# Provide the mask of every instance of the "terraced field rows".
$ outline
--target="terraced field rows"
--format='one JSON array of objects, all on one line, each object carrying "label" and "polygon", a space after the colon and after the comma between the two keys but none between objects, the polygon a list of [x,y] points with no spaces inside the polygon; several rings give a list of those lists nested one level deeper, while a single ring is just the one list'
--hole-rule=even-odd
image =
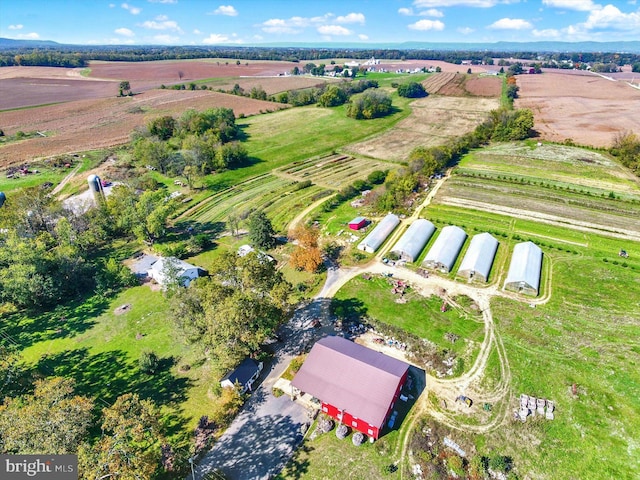
[{"label": "terraced field rows", "polygon": [[313,201],[313,197],[323,189],[318,186],[312,186],[299,190],[296,181],[267,174],[253,178],[223,191],[219,192],[193,207],[181,215],[180,219],[188,219],[199,223],[212,222],[224,222],[232,212],[239,213],[249,210],[261,209],[266,211],[272,219],[275,230],[283,229],[300,209]]},{"label": "terraced field rows", "polygon": [[335,154],[324,157],[308,159],[300,162],[296,162],[289,166],[275,171],[274,174],[302,181],[309,180],[318,185],[332,189],[340,189],[350,184],[357,179],[364,179],[370,173],[376,170],[384,170],[389,168],[388,164],[382,161],[369,159],[361,159],[346,155]]},{"label": "terraced field rows", "polygon": [[422,82],[422,83],[428,93],[436,93],[444,86],[455,78],[456,73],[452,72],[442,72],[438,73],[435,73]]}]

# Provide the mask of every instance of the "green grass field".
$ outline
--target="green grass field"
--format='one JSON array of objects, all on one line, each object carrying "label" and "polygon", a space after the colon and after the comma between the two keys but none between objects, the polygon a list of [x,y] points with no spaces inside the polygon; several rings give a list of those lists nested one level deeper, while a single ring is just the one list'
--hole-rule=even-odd
[{"label": "green grass field", "polygon": [[[38,316],[15,314],[3,329],[3,334],[9,336],[23,346],[22,357],[26,367],[46,376],[55,375],[73,378],[76,382],[76,392],[96,398],[97,409],[109,406],[120,395],[130,392],[138,393],[142,398],[152,399],[162,407],[163,418],[176,445],[184,445],[199,417],[208,413],[210,402],[207,395],[209,387],[209,373],[202,365],[201,352],[183,343],[171,320],[167,303],[161,292],[153,291],[146,285],[129,289],[109,300],[95,297],[79,304],[73,303]],[[141,373],[138,367],[138,360],[143,350],[153,350],[161,358],[160,369],[154,376]],[[130,303],[130,310],[121,315],[115,315],[115,308]],[[191,365],[188,371],[180,371],[179,366]]]},{"label": "green grass field", "polygon": [[[479,346],[484,336],[482,317],[471,312],[451,307],[445,313],[441,312],[442,299],[436,296],[425,298],[410,289],[405,296],[409,301],[403,305],[395,302],[396,297],[391,291],[391,286],[385,277],[374,277],[369,281],[361,277],[357,277],[341,288],[334,298],[338,300],[353,300],[364,305],[366,316],[386,324],[397,326],[414,335],[428,340],[435,344],[441,349],[447,349],[459,355],[463,355],[468,348],[467,341],[472,345]],[[446,332],[454,333],[459,336],[460,340],[453,344],[444,338]],[[474,359],[467,359],[472,363]]]}]

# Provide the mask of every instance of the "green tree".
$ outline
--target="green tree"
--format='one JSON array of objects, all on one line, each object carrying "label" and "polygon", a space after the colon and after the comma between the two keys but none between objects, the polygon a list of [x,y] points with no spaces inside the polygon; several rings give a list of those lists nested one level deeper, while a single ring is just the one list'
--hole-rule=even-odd
[{"label": "green tree", "polygon": [[392,110],[392,103],[391,98],[386,92],[370,89],[357,96],[352,98],[351,102],[347,107],[347,116],[357,119],[371,119],[381,117],[389,114]]},{"label": "green tree", "polygon": [[161,173],[166,174],[170,163],[170,152],[166,143],[157,139],[149,138],[141,138],[134,143],[133,155],[135,159],[144,165],[149,165],[159,170]]},{"label": "green tree", "polygon": [[140,370],[146,374],[153,375],[157,371],[159,364],[159,359],[155,352],[146,350],[141,353],[138,361]]},{"label": "green tree", "polygon": [[620,159],[621,163],[628,168],[640,174],[640,137],[632,132],[628,131],[615,136],[611,149],[611,153]]},{"label": "green tree", "polygon": [[265,90],[264,90],[262,86],[253,86],[250,92],[250,98],[261,100],[267,100],[267,94]]},{"label": "green tree", "polygon": [[159,414],[152,402],[140,399],[136,393],[119,396],[113,406],[103,409],[102,436],[93,446],[83,445],[79,452],[79,465],[83,480],[96,480],[115,477],[120,480],[137,480],[153,478],[160,471],[161,446],[163,438],[159,423]]},{"label": "green tree", "polygon": [[162,140],[167,140],[173,136],[176,129],[176,122],[174,118],[169,115],[159,117],[150,121],[148,125],[148,129],[151,134],[157,137]]},{"label": "green tree", "polygon": [[225,367],[230,367],[246,356],[260,348],[266,339],[271,337],[279,325],[285,321],[289,313],[289,298],[292,288],[277,269],[274,262],[270,261],[261,254],[252,252],[243,257],[238,257],[233,251],[220,256],[214,268],[210,272],[210,277],[188,289],[181,289],[171,300],[171,307],[178,324],[189,340],[200,344],[204,347],[209,348],[219,364]]},{"label": "green tree", "polygon": [[518,94],[519,88],[517,85],[511,84],[507,86],[506,95],[508,99],[513,100],[517,98],[518,98]]},{"label": "green tree", "polygon": [[409,82],[411,83],[403,84],[399,85],[397,89],[398,95],[403,97],[410,98],[417,98],[426,97],[428,94],[422,84],[417,82]]},{"label": "green tree", "polygon": [[341,88],[334,85],[330,85],[325,91],[318,99],[318,105],[322,107],[333,107],[341,105],[345,103],[348,97],[347,93]]},{"label": "green tree", "polygon": [[84,440],[91,425],[93,404],[89,398],[74,395],[73,380],[56,377],[43,380],[37,380],[33,394],[5,400],[5,404],[0,407],[0,428],[1,436],[0,449],[3,453],[24,454],[36,454],[45,452],[49,454],[68,454],[75,453],[80,443]]},{"label": "green tree", "polygon": [[131,95],[131,89],[130,82],[128,81],[121,81],[119,84],[119,96]]},{"label": "green tree", "polygon": [[249,238],[251,242],[255,247],[263,249],[269,249],[274,247],[276,242],[274,236],[275,233],[272,226],[271,222],[263,210],[254,212],[249,218],[248,222]]}]

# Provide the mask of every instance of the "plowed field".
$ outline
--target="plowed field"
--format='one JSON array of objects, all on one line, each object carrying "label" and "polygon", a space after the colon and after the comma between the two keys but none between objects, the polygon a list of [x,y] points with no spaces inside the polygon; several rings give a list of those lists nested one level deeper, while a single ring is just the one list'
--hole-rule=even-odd
[{"label": "plowed field", "polygon": [[132,130],[143,125],[156,116],[170,114],[178,117],[185,109],[192,108],[200,110],[216,107],[232,108],[237,116],[257,114],[261,111],[274,110],[286,107],[281,104],[207,91],[152,90],[132,97],[83,100],[25,110],[0,112],[0,124],[7,135],[15,134],[19,129],[26,132],[35,131],[46,132],[47,137],[30,138],[19,142],[12,142],[0,147],[0,166],[4,167],[42,157],[108,147],[128,142]]},{"label": "plowed field", "polygon": [[431,146],[442,145],[452,138],[473,130],[486,116],[488,112],[499,107],[499,100],[494,98],[431,96],[417,100],[411,103],[412,113],[408,118],[401,121],[391,130],[383,134],[363,142],[348,146],[347,151],[359,155],[363,155],[386,160],[405,161],[412,149],[418,146]]},{"label": "plowed field", "polygon": [[496,76],[471,76],[464,74],[449,72],[441,72],[432,75],[422,83],[429,94],[436,94],[452,96],[474,96],[497,97],[501,95],[502,79]]},{"label": "plowed field", "polygon": [[544,139],[560,142],[570,138],[578,144],[602,147],[610,146],[616,134],[627,131],[640,132],[640,90],[631,87],[623,80],[607,79],[587,72],[546,70],[540,75],[517,75],[517,84],[520,88],[519,97],[515,104],[517,108],[529,108],[534,112],[536,129]]}]

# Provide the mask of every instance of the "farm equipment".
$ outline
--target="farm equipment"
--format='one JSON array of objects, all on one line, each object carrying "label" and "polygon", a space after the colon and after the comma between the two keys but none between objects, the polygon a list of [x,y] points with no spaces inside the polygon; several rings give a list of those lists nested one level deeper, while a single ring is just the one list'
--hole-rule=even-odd
[{"label": "farm equipment", "polygon": [[459,401],[464,403],[468,406],[466,407],[471,407],[473,402],[472,401],[470,398],[463,395],[461,395],[456,398],[456,402],[457,402]]},{"label": "farm equipment", "polygon": [[491,411],[492,408],[492,404],[488,403],[484,403],[483,408],[484,411]]},{"label": "farm equipment", "polygon": [[620,249],[619,253],[619,257],[625,258],[629,258],[629,256],[626,250],[622,249]]}]

